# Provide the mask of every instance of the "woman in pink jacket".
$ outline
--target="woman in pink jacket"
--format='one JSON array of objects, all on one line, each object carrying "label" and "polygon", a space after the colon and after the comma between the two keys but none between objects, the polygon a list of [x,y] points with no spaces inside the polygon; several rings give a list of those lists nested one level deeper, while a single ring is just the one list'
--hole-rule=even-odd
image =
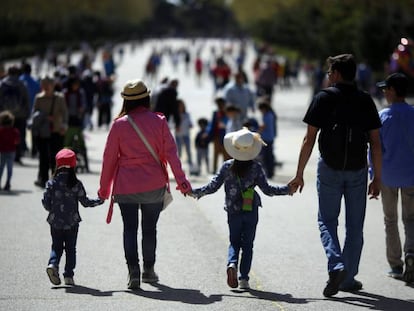
[{"label": "woman in pink jacket", "polygon": [[[111,195],[111,199],[119,204],[123,222],[123,239],[125,256],[129,273],[128,289],[139,289],[141,276],[139,263],[137,239],[138,223],[138,210],[141,209],[143,270],[142,277],[142,282],[158,282],[158,277],[154,270],[154,266],[156,254],[156,228],[160,213],[163,208],[163,198],[168,182],[168,174],[166,168],[167,161],[178,185],[177,189],[186,194],[191,190],[191,186],[183,171],[177,153],[175,142],[164,116],[149,110],[150,104],[150,92],[144,83],[139,80],[132,80],[127,82],[121,95],[124,100],[122,110],[113,123],[108,136],[104,152],[102,169],[98,194],[101,199],[108,199]],[[160,159],[162,166],[156,161],[133,127],[127,119],[132,119],[138,127]]]}]

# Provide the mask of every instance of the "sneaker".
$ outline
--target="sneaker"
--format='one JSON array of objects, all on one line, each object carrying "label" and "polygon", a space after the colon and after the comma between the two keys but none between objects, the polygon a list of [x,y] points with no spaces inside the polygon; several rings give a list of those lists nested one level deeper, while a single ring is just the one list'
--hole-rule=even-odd
[{"label": "sneaker", "polygon": [[155,267],[147,268],[144,267],[144,271],[142,274],[142,282],[145,283],[154,283],[159,281],[159,278],[157,274],[155,273],[154,268]]},{"label": "sneaker", "polygon": [[402,266],[398,266],[396,267],[392,267],[390,271],[388,271],[387,275],[390,277],[397,279],[402,279],[403,275],[403,268]]},{"label": "sneaker", "polygon": [[129,267],[128,288],[129,289],[135,290],[140,289],[140,270],[139,266],[137,267]]},{"label": "sneaker", "polygon": [[340,286],[340,290],[346,292],[353,292],[361,290],[363,287],[363,283],[357,280],[353,280],[353,283],[349,286]]},{"label": "sneaker", "polygon": [[64,284],[67,285],[73,286],[75,285],[73,277],[64,277]]},{"label": "sneaker", "polygon": [[345,278],[346,276],[346,271],[344,270],[333,270],[335,271],[329,272],[329,279],[325,288],[323,291],[323,295],[326,297],[330,297],[338,293],[340,285]]},{"label": "sneaker", "polygon": [[407,253],[405,257],[405,270],[403,274],[403,278],[406,283],[410,283],[414,282],[414,253]]},{"label": "sneaker", "polygon": [[239,283],[239,288],[242,289],[246,290],[250,289],[250,286],[248,280],[244,279],[241,279]]},{"label": "sneaker", "polygon": [[61,280],[59,276],[58,270],[57,266],[56,268],[53,264],[51,264],[47,267],[46,271],[51,283],[55,285],[59,285],[61,284]]},{"label": "sneaker", "polygon": [[238,285],[237,272],[237,268],[235,264],[236,263],[230,263],[227,268],[227,283],[229,287],[233,288],[237,288],[239,284]]}]

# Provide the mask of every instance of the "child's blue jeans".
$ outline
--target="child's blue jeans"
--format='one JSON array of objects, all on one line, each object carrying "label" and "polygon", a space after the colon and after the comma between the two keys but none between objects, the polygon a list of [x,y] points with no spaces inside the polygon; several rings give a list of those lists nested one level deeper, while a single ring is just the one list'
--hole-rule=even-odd
[{"label": "child's blue jeans", "polygon": [[249,280],[249,273],[251,268],[253,252],[253,243],[255,238],[256,228],[258,221],[258,208],[254,208],[252,212],[243,212],[232,214],[228,214],[229,235],[230,241],[228,252],[228,264],[235,263],[238,267],[239,255],[241,249],[242,251],[239,268],[240,274],[239,279]]},{"label": "child's blue jeans", "polygon": [[69,229],[58,229],[51,227],[52,244],[50,258],[48,264],[52,264],[58,268],[63,252],[65,249],[66,259],[65,267],[63,275],[65,277],[73,277],[74,273],[73,271],[76,265],[76,247],[78,231],[79,225],[75,225]]},{"label": "child's blue jeans", "polygon": [[6,166],[7,170],[7,173],[6,184],[10,184],[11,179],[13,170],[13,165],[15,156],[15,152],[3,152],[1,153],[0,154],[0,181],[3,174],[4,169]]}]

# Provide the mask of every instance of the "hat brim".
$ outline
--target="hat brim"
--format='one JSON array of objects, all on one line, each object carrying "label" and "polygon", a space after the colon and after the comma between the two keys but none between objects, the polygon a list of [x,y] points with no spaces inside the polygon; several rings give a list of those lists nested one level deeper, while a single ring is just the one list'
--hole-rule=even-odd
[{"label": "hat brim", "polygon": [[233,158],[240,161],[247,161],[255,159],[259,154],[262,148],[262,142],[259,140],[255,139],[252,147],[247,150],[240,150],[236,148],[235,147],[232,142],[234,136],[236,132],[232,132],[225,135],[223,142],[224,147],[227,153]]},{"label": "hat brim", "polygon": [[136,100],[144,98],[150,95],[150,91],[148,90],[143,93],[137,94],[127,94],[123,92],[121,92],[121,95],[123,99],[128,100]]}]

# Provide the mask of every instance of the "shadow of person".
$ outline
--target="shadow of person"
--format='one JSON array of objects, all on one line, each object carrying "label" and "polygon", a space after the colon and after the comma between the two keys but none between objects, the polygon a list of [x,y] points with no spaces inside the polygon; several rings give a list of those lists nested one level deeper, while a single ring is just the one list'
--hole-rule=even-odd
[{"label": "shadow of person", "polygon": [[8,191],[2,190],[0,190],[0,195],[9,196],[17,196],[21,194],[32,193],[33,191],[31,190],[17,189],[13,189]]},{"label": "shadow of person", "polygon": [[333,300],[354,306],[360,307],[364,307],[371,310],[394,310],[403,311],[414,310],[414,300],[403,300],[396,298],[392,298],[379,295],[362,291],[354,292],[353,293],[355,296],[336,298],[336,296]]},{"label": "shadow of person", "polygon": [[270,301],[275,302],[285,302],[291,304],[305,304],[309,302],[308,299],[302,298],[296,298],[294,297],[290,294],[283,294],[277,293],[258,290],[252,289],[250,289],[246,291],[251,294],[253,296],[258,299]]},{"label": "shadow of person", "polygon": [[81,285],[69,286],[64,285],[62,286],[55,286],[51,288],[54,289],[64,289],[66,293],[73,294],[87,295],[99,297],[105,297],[112,296],[115,291],[101,291],[97,289],[86,287]]},{"label": "shadow of person", "polygon": [[201,305],[205,305],[214,303],[222,300],[222,295],[213,295],[207,296],[202,294],[200,290],[189,289],[179,288],[174,288],[158,283],[149,284],[157,289],[157,291],[140,290],[134,291],[125,291],[128,293],[144,297],[158,300],[171,301],[177,301],[188,304]]}]

